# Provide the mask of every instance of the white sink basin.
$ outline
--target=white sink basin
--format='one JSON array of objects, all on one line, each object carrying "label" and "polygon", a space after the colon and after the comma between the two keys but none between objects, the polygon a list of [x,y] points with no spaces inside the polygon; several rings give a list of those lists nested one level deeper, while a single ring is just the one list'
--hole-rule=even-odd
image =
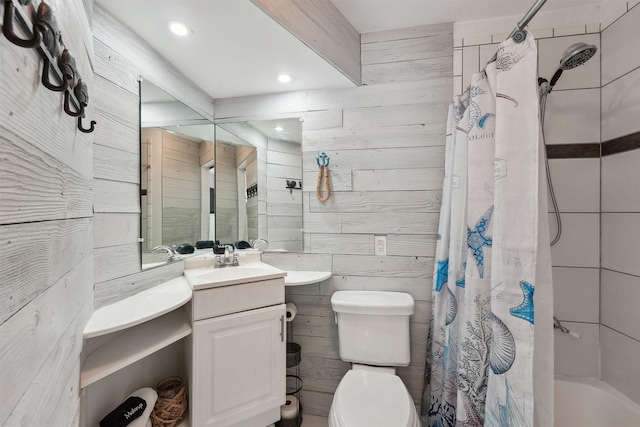
[{"label": "white sink basin", "polygon": [[287,271],[287,276],[284,277],[285,282],[285,286],[297,286],[316,283],[323,281],[331,277],[332,273],[329,271]]},{"label": "white sink basin", "polygon": [[242,283],[280,278],[284,276],[285,272],[262,262],[253,262],[231,267],[217,268],[210,267],[190,270],[185,270],[185,275],[194,290],[231,285]]}]

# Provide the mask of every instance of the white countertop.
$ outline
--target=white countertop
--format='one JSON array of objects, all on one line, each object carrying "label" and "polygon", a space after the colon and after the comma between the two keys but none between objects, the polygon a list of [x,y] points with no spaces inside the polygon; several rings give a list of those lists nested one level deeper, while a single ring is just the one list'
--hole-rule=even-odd
[{"label": "white countertop", "polygon": [[287,275],[285,278],[285,286],[297,286],[316,283],[323,281],[331,277],[332,273],[329,271],[286,271]]},{"label": "white countertop", "polygon": [[184,271],[184,275],[194,291],[198,290],[231,285],[272,279],[285,277],[286,272],[265,263],[259,262],[249,262],[238,266],[219,268],[207,267],[188,269]]},{"label": "white countertop", "polygon": [[154,287],[141,292],[130,297],[99,309],[94,312],[86,326],[83,333],[83,338],[87,339],[126,329],[163,315],[187,303],[192,298],[192,291],[183,275]]}]

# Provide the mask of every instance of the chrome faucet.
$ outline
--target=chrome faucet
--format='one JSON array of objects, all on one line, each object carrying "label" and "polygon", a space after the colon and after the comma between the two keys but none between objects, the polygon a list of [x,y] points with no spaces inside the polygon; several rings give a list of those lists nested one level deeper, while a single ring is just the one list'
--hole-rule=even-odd
[{"label": "chrome faucet", "polygon": [[560,321],[557,317],[553,316],[553,328],[556,329],[560,330],[561,332],[569,335],[576,339],[580,339],[581,338],[580,334],[577,333],[568,329],[568,328],[564,327]]},{"label": "chrome faucet", "polygon": [[153,248],[152,248],[151,252],[155,253],[156,252],[163,250],[167,252],[168,260],[168,262],[179,261],[180,261],[180,259],[173,248],[165,245],[160,245]]},{"label": "chrome faucet", "polygon": [[235,252],[233,245],[225,245],[224,255],[216,255],[216,261],[213,268],[218,268],[230,266],[238,266],[239,264],[238,260],[238,256]]},{"label": "chrome faucet", "polygon": [[233,246],[229,245],[225,245],[225,249],[224,258],[225,264],[229,264],[233,263],[234,257],[237,261],[237,255],[235,255],[235,251]]}]

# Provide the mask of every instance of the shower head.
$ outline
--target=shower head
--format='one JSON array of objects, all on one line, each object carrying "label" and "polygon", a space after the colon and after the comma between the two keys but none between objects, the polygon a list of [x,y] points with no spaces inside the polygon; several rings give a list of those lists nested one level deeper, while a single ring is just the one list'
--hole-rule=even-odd
[{"label": "shower head", "polygon": [[580,66],[593,57],[597,51],[597,47],[593,45],[588,45],[584,43],[576,43],[566,49],[560,62],[559,68],[563,70],[568,70]]},{"label": "shower head", "polygon": [[584,43],[577,43],[568,47],[563,54],[558,68],[551,79],[548,91],[550,91],[562,74],[563,70],[567,70],[575,68],[583,64],[594,56],[597,50],[597,47],[593,45],[588,45]]}]

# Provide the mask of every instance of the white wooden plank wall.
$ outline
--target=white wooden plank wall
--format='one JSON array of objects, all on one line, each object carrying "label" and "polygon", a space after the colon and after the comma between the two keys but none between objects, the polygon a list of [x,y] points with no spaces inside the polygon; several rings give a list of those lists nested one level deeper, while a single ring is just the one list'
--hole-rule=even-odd
[{"label": "white wooden plank wall", "polygon": [[[179,72],[136,34],[95,5],[92,19],[93,41],[90,45],[95,49],[94,70],[96,82],[92,91],[92,102],[95,107],[98,124],[94,133],[93,167],[95,174],[93,183],[95,220],[99,227],[95,229],[94,248],[96,307],[112,303],[174,277],[182,275],[182,263],[141,272],[138,239],[140,235],[140,172],[139,168],[140,144],[139,113],[139,77],[147,79],[163,90],[209,119],[213,119],[213,100]],[[149,209],[149,215],[162,215],[157,210]],[[148,195],[147,206],[155,200]],[[194,218],[200,219],[199,209]]]},{"label": "white wooden plank wall", "polygon": [[[258,151],[256,148],[245,146],[237,147],[237,155],[236,164],[239,165],[244,161],[246,166],[246,182],[245,195],[239,194],[239,197],[246,198],[246,190],[253,185],[258,183]],[[258,211],[259,207],[258,198],[255,196],[246,199],[247,227],[247,238],[250,241],[259,238],[258,225]]]},{"label": "white wooden plank wall", "polygon": [[267,181],[266,185],[267,195],[267,228],[269,249],[282,249],[294,252],[302,252],[302,213],[301,209],[303,196],[301,190],[290,190],[286,188],[286,180],[294,180],[299,183],[302,179],[302,163],[301,146],[296,143],[270,139],[268,143],[267,160]]},{"label": "white wooden plank wall", "polygon": [[224,142],[216,141],[216,166],[215,175],[216,184],[215,188],[216,200],[215,212],[216,218],[216,237],[222,245],[227,243],[232,244],[237,241],[238,231],[238,200],[236,162],[236,146]]},{"label": "white wooden plank wall", "polygon": [[[0,76],[0,156],[3,160],[0,172],[0,265],[0,375],[3,383],[0,392],[0,426],[77,425],[79,421],[79,373],[82,331],[93,309],[93,213],[92,156],[94,135],[77,131],[76,119],[64,114],[62,93],[50,91],[40,84],[41,60],[35,50],[17,47],[0,36]],[[62,33],[69,35],[63,40],[77,60],[77,66],[93,97],[96,90],[91,66],[93,49],[88,20],[81,0],[53,0],[47,2],[54,8]],[[90,102],[88,117],[95,117],[94,103]],[[4,1],[0,7],[0,14],[4,14]]]},{"label": "white wooden plank wall", "polygon": [[[326,416],[336,387],[349,365],[339,359],[337,333],[329,298],[334,291],[362,289],[409,292],[416,301],[416,311],[411,320],[411,365],[398,370],[416,402],[420,399],[426,353],[427,332],[430,312],[431,284],[443,174],[446,112],[452,91],[453,44],[452,25],[447,24],[362,34],[362,59],[363,81],[368,85],[350,89],[320,90],[222,101],[216,104],[217,116],[249,117],[298,115],[305,118],[303,129],[303,209],[304,253],[265,254],[263,260],[285,269],[300,270],[332,270],[333,277],[320,284],[287,288],[287,300],[298,305],[298,315],[292,323],[294,341],[302,345],[302,402],[305,412]],[[315,198],[315,188],[318,170],[315,159],[323,150],[330,158],[330,176],[333,192],[331,199],[323,204]],[[374,237],[378,234],[387,235],[387,256],[374,256]],[[270,188],[267,203],[272,203],[272,192]]]},{"label": "white wooden plank wall", "polygon": [[[257,162],[257,175],[258,193],[257,200],[250,200],[249,209],[253,210],[257,210],[257,223],[255,231],[252,226],[254,224],[249,224],[249,238],[254,238],[268,239],[267,218],[267,165],[266,161],[268,150],[268,140],[266,136],[244,121],[234,122],[227,122],[217,125],[250,143],[256,148]],[[226,118],[230,120],[236,120],[232,119]]]},{"label": "white wooden plank wall", "polygon": [[168,245],[179,245],[183,243],[189,243],[193,245],[201,238],[201,202],[200,141],[193,141],[175,134],[162,131],[162,243]]}]

